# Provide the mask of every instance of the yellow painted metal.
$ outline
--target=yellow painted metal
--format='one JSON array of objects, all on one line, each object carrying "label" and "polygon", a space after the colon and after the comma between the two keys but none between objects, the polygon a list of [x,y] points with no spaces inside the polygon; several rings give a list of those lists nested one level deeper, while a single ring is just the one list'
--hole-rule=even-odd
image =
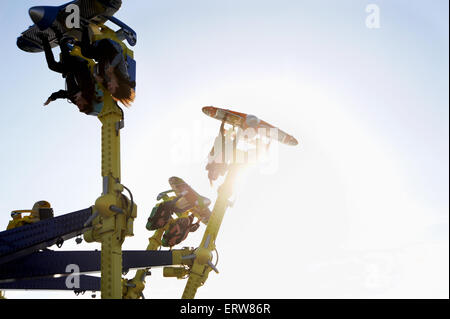
[{"label": "yellow painted metal", "polygon": [[200,246],[195,252],[196,257],[190,271],[189,278],[182,296],[182,299],[192,299],[194,298],[199,287],[200,287],[204,284],[208,277],[209,273],[212,269],[210,265],[212,258],[212,253],[216,248],[215,242],[226,211],[230,204],[229,200],[233,192],[233,186],[237,173],[239,172],[240,166],[234,163],[230,168],[224,182],[220,187],[218,191],[218,196],[206,229]]},{"label": "yellow painted metal", "polygon": [[8,223],[7,230],[8,230],[20,227],[37,222],[40,220],[38,217],[32,215],[26,216],[22,216],[22,213],[26,212],[30,212],[28,211],[14,211],[15,215],[14,215],[12,220]]},{"label": "yellow painted metal", "polygon": [[[15,210],[11,212],[12,219],[7,226],[7,230],[13,229],[40,221],[40,217],[39,208],[51,208],[51,204],[46,201],[39,201],[34,204],[32,210]],[[27,216],[23,216],[24,213],[28,213],[31,214]]]},{"label": "yellow painted metal", "polygon": [[156,230],[153,236],[149,238],[149,243],[147,247],[147,250],[158,250],[162,244],[161,239],[166,228],[164,228]]},{"label": "yellow painted metal", "polygon": [[[145,287],[145,280],[147,269],[141,269],[136,272],[135,277],[129,281],[123,281],[123,299],[137,299],[141,298],[143,291]],[[149,238],[149,243],[146,250],[157,250],[161,245],[161,239],[166,228],[156,230],[153,236]]]},{"label": "yellow painted metal", "polygon": [[[135,278],[128,280],[122,280],[123,289],[122,291],[123,295],[123,299],[140,299],[143,295],[143,291],[145,288],[146,281],[145,281],[147,269],[141,269],[136,272]],[[192,266],[192,260],[188,259],[184,259],[183,257],[191,255],[193,253],[193,249],[186,248],[179,250],[172,250],[172,265],[181,265]],[[161,240],[165,230],[169,227],[167,225],[166,227],[156,230],[152,237],[149,238],[149,243],[146,250],[158,250],[162,244]]]},{"label": "yellow painted metal", "polygon": [[125,237],[133,235],[133,221],[137,214],[137,207],[134,202],[132,207],[130,201],[122,193],[124,188],[120,183],[121,176],[120,161],[120,124],[123,119],[122,113],[116,103],[108,92],[104,97],[104,105],[102,110],[98,117],[102,124],[102,163],[103,193],[97,200],[93,208],[93,213],[96,217],[92,221],[92,229],[88,230],[83,236],[87,242],[101,242],[101,295],[103,299],[122,299],[122,245]]},{"label": "yellow painted metal", "polygon": [[114,179],[120,179],[121,174],[120,165],[120,131],[116,125],[122,120],[122,113],[110,94],[105,94],[104,101],[104,105],[102,111],[98,116],[98,117],[102,124],[102,176],[106,176],[111,177],[109,181],[109,187],[112,191],[116,182]]},{"label": "yellow painted metal", "polygon": [[190,266],[194,265],[192,259],[185,259],[185,257],[186,257],[193,254],[194,253],[194,249],[187,247],[182,248],[184,249],[172,250],[172,264],[175,265],[183,265]]},{"label": "yellow painted metal", "polygon": [[188,276],[190,271],[189,268],[183,267],[164,267],[163,272],[163,276],[166,277],[173,277],[179,279],[184,279]]}]

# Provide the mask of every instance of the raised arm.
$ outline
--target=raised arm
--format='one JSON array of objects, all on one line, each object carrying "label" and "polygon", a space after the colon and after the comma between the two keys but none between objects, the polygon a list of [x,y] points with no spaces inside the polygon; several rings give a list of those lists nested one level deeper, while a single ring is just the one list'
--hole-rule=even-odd
[{"label": "raised arm", "polygon": [[82,33],[82,37],[81,41],[77,43],[81,48],[82,55],[87,58],[91,59],[95,59],[95,50],[94,46],[90,43],[89,31],[88,27],[84,27]]},{"label": "raised arm", "polygon": [[69,96],[68,92],[64,90],[60,90],[58,91],[51,94],[51,95],[44,104],[44,106],[45,106],[58,99],[67,99]]},{"label": "raised arm", "polygon": [[63,73],[63,70],[62,63],[58,62],[56,62],[50,45],[50,44],[47,37],[42,36],[41,39],[42,39],[43,47],[45,54],[46,59],[48,66],[49,69],[55,72],[62,73]]}]

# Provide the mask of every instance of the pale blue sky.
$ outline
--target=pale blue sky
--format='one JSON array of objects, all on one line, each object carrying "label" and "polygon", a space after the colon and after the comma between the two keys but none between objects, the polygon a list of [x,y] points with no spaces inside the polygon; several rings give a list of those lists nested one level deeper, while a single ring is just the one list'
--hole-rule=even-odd
[{"label": "pale blue sky", "polygon": [[[266,176],[253,171],[242,187],[235,206],[226,217],[218,243],[221,254],[221,275],[212,274],[206,286],[199,290],[199,297],[293,297],[448,297],[449,133],[448,1],[399,1],[201,0],[125,1],[117,16],[138,31],[138,44],[134,49],[138,64],[137,99],[131,109],[126,111],[126,128],[122,134],[123,182],[133,190],[140,209],[135,225],[136,236],[125,243],[126,249],[145,249],[148,234],[144,224],[158,192],[168,188],[167,179],[174,174],[184,178],[202,193],[213,198],[215,191],[209,187],[203,162],[219,125],[201,113],[201,106],[214,105],[254,114],[283,128],[301,141],[299,148],[278,147],[278,174]],[[101,191],[100,166],[100,126],[98,120],[83,115],[65,101],[56,102],[45,108],[41,106],[50,93],[63,87],[62,77],[47,70],[43,54],[31,54],[20,51],[15,44],[17,36],[31,23],[26,11],[33,5],[62,3],[61,1],[4,1],[0,14],[3,36],[1,55],[6,73],[0,80],[3,97],[3,124],[0,128],[2,193],[0,222],[6,227],[10,210],[28,208],[37,200],[48,199],[59,214],[90,206]],[[155,271],[154,282],[146,293],[149,297],[180,298],[184,282],[157,279],[161,274]],[[381,29],[367,29],[365,6],[370,3],[379,5],[381,12]],[[69,294],[14,293],[10,297],[73,296]],[[185,243],[196,247],[202,235],[200,230]],[[67,246],[66,249],[95,249],[97,245]],[[271,250],[273,258],[260,262],[257,258]],[[240,263],[257,267],[242,273]],[[279,221],[278,227],[273,226],[272,217]],[[284,267],[293,268],[291,277]],[[182,154],[182,162],[172,154]],[[288,255],[292,264],[284,264]]]}]

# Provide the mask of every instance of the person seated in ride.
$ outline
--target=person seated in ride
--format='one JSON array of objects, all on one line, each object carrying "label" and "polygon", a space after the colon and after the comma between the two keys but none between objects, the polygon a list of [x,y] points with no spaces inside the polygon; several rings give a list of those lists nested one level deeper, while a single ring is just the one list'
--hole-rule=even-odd
[{"label": "person seated in ride", "polygon": [[135,98],[135,82],[131,80],[128,72],[127,63],[124,57],[123,49],[119,43],[110,39],[101,39],[90,43],[89,28],[83,28],[82,41],[77,43],[81,48],[82,55],[88,58],[98,61],[95,74],[96,80],[100,83],[110,92],[114,99],[120,102],[127,107],[131,105]]},{"label": "person seated in ride", "polygon": [[164,234],[161,242],[163,247],[172,247],[180,243],[185,240],[190,232],[195,232],[199,228],[200,224],[199,220],[195,223],[193,223],[194,219],[194,215],[189,215],[188,217],[184,217],[178,218],[171,224]]},{"label": "person seated in ride", "polygon": [[227,159],[225,155],[226,149],[227,151],[226,143],[234,143],[235,137],[234,131],[229,131],[225,130],[225,119],[220,126],[219,134],[216,139],[208,157],[208,162],[205,169],[208,171],[208,178],[211,185],[221,176],[225,176],[230,166]]},{"label": "person seated in ride", "polygon": [[165,227],[169,222],[173,214],[178,214],[184,212],[184,210],[177,208],[176,204],[180,200],[180,196],[176,197],[172,197],[156,205],[153,209],[147,223],[146,228],[151,231],[159,229]]},{"label": "person seated in ride", "polygon": [[91,74],[89,67],[88,62],[80,57],[70,55],[69,38],[62,38],[61,34],[57,32],[57,36],[61,51],[61,57],[59,62],[56,62],[49,42],[46,34],[42,33],[40,36],[41,37],[46,58],[49,69],[57,73],[61,73],[66,80],[66,90],[60,90],[51,94],[51,95],[44,104],[45,106],[58,99],[67,99],[78,106],[80,112],[88,114],[92,112],[93,104],[96,98],[95,89],[95,82]]}]

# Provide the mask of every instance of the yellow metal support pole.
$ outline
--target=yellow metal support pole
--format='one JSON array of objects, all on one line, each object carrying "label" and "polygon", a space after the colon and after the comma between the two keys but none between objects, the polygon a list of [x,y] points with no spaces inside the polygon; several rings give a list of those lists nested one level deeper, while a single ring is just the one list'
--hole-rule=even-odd
[{"label": "yellow metal support pole", "polygon": [[233,186],[235,179],[240,167],[236,164],[231,166],[224,182],[220,187],[218,191],[218,197],[217,199],[202,240],[200,247],[195,252],[196,257],[192,266],[186,286],[181,299],[192,299],[194,298],[199,287],[200,287],[205,283],[212,268],[210,265],[212,257],[212,251],[214,251],[216,247],[215,242],[226,211],[230,204],[229,200],[233,192]]},{"label": "yellow metal support pole", "polygon": [[[121,299],[122,295],[121,277],[122,271],[122,250],[121,248],[124,238],[121,233],[124,227],[123,222],[124,216],[114,215],[104,218],[103,222],[103,226],[107,226],[104,233],[101,236],[101,294],[102,298],[111,299]],[[112,194],[114,190],[114,185],[121,179],[120,162],[120,130],[118,124],[122,119],[121,111],[113,100],[110,94],[105,94],[104,106],[102,111],[98,117],[102,124],[102,175],[104,183],[104,195]]]},{"label": "yellow metal support pole", "polygon": [[121,291],[122,291],[121,281],[122,267],[122,253],[121,246],[123,241],[120,240],[120,237],[116,237],[116,234],[107,232],[101,238],[101,295],[102,299],[121,299],[122,297]]},{"label": "yellow metal support pole", "polygon": [[[110,94],[105,94],[104,99],[104,105],[102,110],[98,117],[102,124],[102,176],[115,178],[120,180],[121,175],[120,166],[120,131],[116,125],[122,120],[122,113]],[[115,182],[112,178],[109,182],[109,189],[112,190]]]},{"label": "yellow metal support pole", "polygon": [[101,242],[101,297],[104,299],[122,299],[122,245],[126,236],[133,236],[133,220],[137,214],[137,207],[134,203],[132,208],[128,200],[122,193],[124,187],[120,183],[121,176],[120,167],[120,129],[122,128],[123,120],[122,112],[112,98],[110,94],[105,91],[103,108],[98,117],[102,124],[102,166],[103,188],[102,194],[96,201],[93,211],[92,229],[88,230],[83,236],[87,242]]}]

